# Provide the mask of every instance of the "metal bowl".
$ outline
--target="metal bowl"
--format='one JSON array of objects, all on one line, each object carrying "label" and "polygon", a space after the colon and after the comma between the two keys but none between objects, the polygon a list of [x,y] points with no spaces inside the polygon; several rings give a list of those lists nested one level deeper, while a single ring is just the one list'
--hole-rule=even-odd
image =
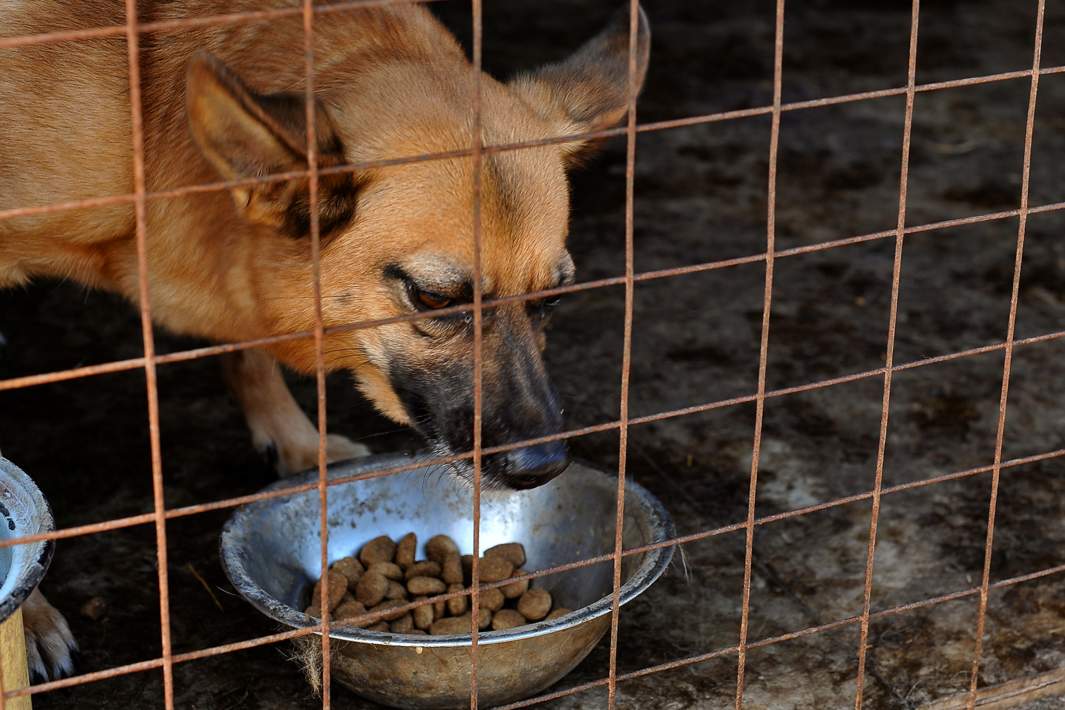
[{"label": "metal bowl", "polygon": [[[550,591],[557,604],[576,611],[551,621],[478,635],[478,690],[480,703],[491,705],[523,698],[547,688],[572,670],[590,652],[609,627],[613,561],[536,579],[535,585]],[[300,611],[307,605],[308,589],[320,575],[318,492],[314,490],[240,507],[225,525],[221,539],[221,559],[234,588],[264,614],[289,627],[309,627],[317,622]],[[617,478],[576,462],[566,473],[541,488],[520,492],[484,490],[481,500],[481,549],[510,540],[525,544],[528,570],[542,569],[614,552]],[[389,706],[407,708],[437,708],[469,706],[471,636],[413,636],[336,626],[331,628],[332,677],[360,695]],[[396,539],[412,530],[419,536],[419,557],[424,557],[423,542],[436,533],[450,534],[464,553],[472,552],[472,494],[468,483],[434,469],[423,468],[400,474],[346,483],[328,488],[329,561],[354,553],[368,540],[385,533]],[[627,549],[673,538],[673,522],[659,501],[638,484],[627,482],[623,542]],[[672,546],[622,558],[622,605],[642,593],[662,574],[672,558]],[[413,459],[391,455],[372,457],[330,468],[331,479],[399,466]],[[278,482],[270,490],[315,480],[316,474]]]},{"label": "metal bowl", "polygon": [[[50,508],[42,493],[29,476],[7,459],[0,457],[0,539],[9,539],[54,531],[54,522]],[[43,578],[51,562],[54,546],[51,541],[39,541],[0,548],[0,621],[5,620],[18,609]]]}]

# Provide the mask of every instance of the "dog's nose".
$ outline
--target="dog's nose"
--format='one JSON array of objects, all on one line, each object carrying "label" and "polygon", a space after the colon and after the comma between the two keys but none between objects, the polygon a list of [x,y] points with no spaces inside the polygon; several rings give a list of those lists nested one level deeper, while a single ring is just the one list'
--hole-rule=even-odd
[{"label": "dog's nose", "polygon": [[566,442],[558,441],[521,448],[506,453],[506,483],[513,488],[520,489],[533,488],[544,484],[561,474],[568,466],[570,462]]}]

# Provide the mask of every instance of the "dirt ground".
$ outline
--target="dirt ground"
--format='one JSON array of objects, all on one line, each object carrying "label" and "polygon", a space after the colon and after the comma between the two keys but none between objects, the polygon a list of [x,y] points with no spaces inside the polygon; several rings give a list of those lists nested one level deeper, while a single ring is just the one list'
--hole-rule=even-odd
[{"label": "dirt ground", "polygon": [[[0,449],[37,479],[64,527],[152,510],[143,372],[133,371],[0,394]],[[763,116],[640,135],[637,150],[635,259],[638,272],[756,253],[765,250],[769,121]],[[631,396],[633,416],[755,392],[765,266],[755,263],[637,286]],[[896,97],[788,113],[782,119],[776,241],[781,249],[895,228],[904,101]],[[776,262],[767,377],[770,391],[883,366],[894,240],[879,240],[819,253],[783,257]],[[1029,82],[1023,78],[918,95],[914,118],[908,208],[911,225],[1017,208]],[[895,359],[898,364],[1003,341],[1006,333],[1018,220],[1004,220],[917,233],[905,238]],[[647,1],[654,34],[652,63],[638,118],[650,121],[763,105],[771,98],[774,2]],[[832,387],[768,400],[756,509],[759,517],[872,490],[883,378],[869,377]],[[754,641],[860,614],[871,503],[863,500],[756,528],[749,635]],[[43,590],[69,619],[82,647],[79,670],[88,673],[160,654],[154,528],[142,526],[62,541]],[[991,353],[902,371],[895,375],[883,485],[892,486],[992,463],[1003,354]],[[980,585],[991,478],[987,473],[883,497],[873,600],[874,612]],[[636,427],[630,434],[628,474],[662,498],[682,534],[733,524],[745,517],[755,408],[742,405]],[[745,537],[742,530],[685,545],[665,577],[622,612],[618,666],[622,673],[735,645],[739,627]],[[897,0],[804,0],[787,5],[784,62],[785,102],[904,85],[910,4]],[[216,361],[165,365],[159,369],[166,503],[177,507],[256,491],[274,478],[251,448],[237,407],[224,390]],[[131,308],[113,297],[56,282],[0,294],[0,378],[138,356],[140,323]],[[866,708],[915,708],[968,690],[978,597],[877,619],[872,625],[864,691]],[[270,633],[277,629],[231,591],[215,552],[226,511],[172,521],[167,528],[174,651],[183,652]],[[934,1],[921,8],[918,83],[1025,69],[1031,66],[1036,0]],[[573,427],[617,418],[624,290],[610,287],[569,298],[555,320],[548,359]],[[855,624],[749,652],[745,708],[851,708],[859,642]],[[1058,574],[991,593],[980,684],[992,685],[1065,667],[1065,579]],[[1065,463],[1053,460],[1003,469],[991,577],[999,581],[1065,562]],[[317,708],[286,646],[269,646],[175,667],[176,705],[199,710]],[[595,30],[616,4],[599,0],[499,1],[485,7],[485,65],[499,75],[560,57]],[[1065,340],[1018,346],[1013,360],[1004,459],[1060,449],[1065,408]],[[583,280],[623,273],[624,141],[615,140],[575,179],[571,246]],[[1060,330],[1065,312],[1065,215],[1051,212],[1029,218],[1016,333],[1022,338]],[[620,707],[671,709],[732,707],[737,656],[728,656],[619,684]],[[1046,75],[1040,81],[1031,186],[1032,205],[1058,202],[1065,173],[1065,75]],[[36,708],[161,708],[162,673],[148,671],[35,697]],[[419,441],[375,414],[339,374],[329,381],[329,426],[381,451],[416,449]],[[1065,2],[1048,1],[1043,66],[1065,65]],[[575,455],[611,468],[618,460],[616,433],[574,439]],[[558,689],[606,677],[609,657],[605,640]],[[601,687],[543,707],[601,708],[607,697]],[[468,3],[450,0],[435,8],[467,37]],[[335,688],[335,707],[372,708],[345,689]],[[157,332],[161,352],[198,344]],[[292,379],[300,399],[311,407],[314,382]],[[92,619],[80,609],[96,596],[106,603],[104,615]],[[1045,699],[1022,707],[1061,707],[1065,700]]]}]

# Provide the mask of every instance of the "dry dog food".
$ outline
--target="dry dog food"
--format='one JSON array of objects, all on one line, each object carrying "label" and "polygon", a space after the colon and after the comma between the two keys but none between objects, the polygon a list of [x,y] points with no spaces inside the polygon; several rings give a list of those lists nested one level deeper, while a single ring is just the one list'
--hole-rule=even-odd
[{"label": "dry dog food", "polygon": [[[403,611],[390,611],[438,595],[463,591],[471,582],[473,557],[461,554],[456,543],[446,535],[435,535],[425,543],[426,560],[416,560],[417,536],[409,533],[396,542],[387,536],[380,536],[367,543],[356,554],[334,562],[329,571],[330,610],[336,623],[401,634],[469,634],[471,623],[469,596],[464,595]],[[543,589],[530,587],[528,578],[500,586],[483,588],[479,595],[478,627],[482,630],[505,630],[542,620],[552,620],[569,613],[568,609],[555,606],[551,594]],[[488,548],[478,563],[479,578],[484,583],[502,582],[525,573],[526,554],[522,543],[512,542]],[[306,613],[314,618],[320,615],[320,579],[314,586]],[[381,612],[373,622],[356,620],[362,615]]]}]

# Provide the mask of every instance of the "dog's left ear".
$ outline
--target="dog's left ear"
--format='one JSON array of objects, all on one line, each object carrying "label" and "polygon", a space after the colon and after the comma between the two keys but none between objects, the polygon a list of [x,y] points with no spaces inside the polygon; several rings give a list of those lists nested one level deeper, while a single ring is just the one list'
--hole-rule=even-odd
[{"label": "dog's left ear", "polygon": [[[628,110],[629,91],[630,7],[627,3],[617,11],[604,29],[565,60],[517,77],[509,84],[527,103],[556,125],[560,136],[603,130],[620,122]],[[642,87],[648,67],[650,44],[650,26],[642,7],[638,7],[635,89],[637,94]],[[586,145],[586,140],[562,144],[569,157],[574,158]]]},{"label": "dog's left ear", "polygon": [[[261,177],[277,173],[307,170],[306,114],[303,94],[256,94],[241,79],[218,60],[205,53],[198,53],[189,63],[186,85],[187,110],[190,132],[205,157],[225,181]],[[306,237],[311,230],[307,179],[301,177],[282,181],[264,182],[230,189],[237,209],[247,221],[268,225],[291,237]],[[325,237],[353,218],[359,180],[349,172],[320,174],[318,199],[320,234]],[[344,163],[343,149],[325,106],[320,101],[316,108],[316,133],[318,144],[318,165],[323,168]]]}]

